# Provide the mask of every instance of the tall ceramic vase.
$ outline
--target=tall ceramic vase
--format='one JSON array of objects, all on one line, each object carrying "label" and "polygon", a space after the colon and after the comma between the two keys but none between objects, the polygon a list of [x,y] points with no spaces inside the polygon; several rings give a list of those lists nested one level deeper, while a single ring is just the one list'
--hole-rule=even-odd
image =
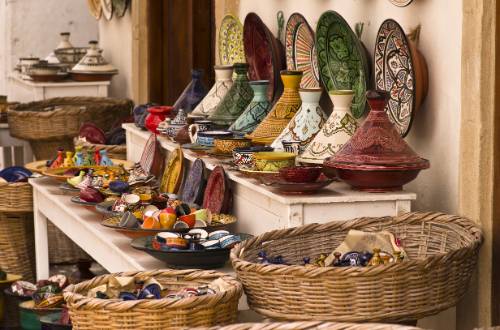
[{"label": "tall ceramic vase", "polygon": [[315,88],[313,89],[300,89],[299,92],[302,102],[301,108],[299,110],[276,140],[273,142],[272,147],[279,150],[283,149],[282,141],[291,141],[298,142],[300,152],[304,151],[307,146],[314,138],[328,118],[319,104],[322,93],[322,88]]},{"label": "tall ceramic vase", "polygon": [[227,93],[233,84],[232,76],[233,72],[233,65],[214,65],[215,76],[216,82],[211,89],[190,115],[194,117],[200,117],[202,116],[207,117],[211,115],[215,110]]},{"label": "tall ceramic vase", "polygon": [[249,82],[247,75],[248,69],[248,64],[244,63],[234,63],[234,70],[236,74],[231,88],[212,114],[208,118],[217,125],[229,127],[243,112],[252,100],[254,94]]},{"label": "tall ceramic vase", "polygon": [[250,85],[254,92],[254,97],[246,109],[231,126],[228,130],[238,133],[248,134],[254,131],[254,130],[268,113],[271,107],[271,104],[268,99],[267,92],[269,84],[269,80],[258,80],[256,81],[251,81]]},{"label": "tall ceramic vase", "polygon": [[350,90],[339,90],[335,91],[331,91],[329,95],[333,103],[334,107],[333,111],[325,124],[313,140],[307,147],[303,154],[297,160],[304,163],[315,163],[322,164],[324,159],[334,155],[352,136],[358,127],[356,119],[352,116],[351,111],[352,101],[354,96],[354,92]]},{"label": "tall ceramic vase", "polygon": [[201,80],[203,70],[194,69],[191,71],[192,79],[190,83],[189,83],[173,105],[174,109],[174,113],[177,113],[179,109],[183,109],[187,113],[191,113],[206,95],[206,90]]},{"label": "tall ceramic vase", "polygon": [[255,143],[269,145],[273,143],[273,142],[286,127],[290,121],[300,108],[301,104],[300,96],[298,92],[302,75],[302,71],[291,71],[283,70],[280,75],[284,85],[284,91],[282,95],[269,113],[259,125],[254,132],[247,136]]}]

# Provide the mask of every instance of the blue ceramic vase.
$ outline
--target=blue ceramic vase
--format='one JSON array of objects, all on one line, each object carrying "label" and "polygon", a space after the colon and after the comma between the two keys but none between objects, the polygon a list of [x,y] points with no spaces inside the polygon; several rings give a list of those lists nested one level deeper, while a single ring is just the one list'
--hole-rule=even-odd
[{"label": "blue ceramic vase", "polygon": [[191,82],[190,82],[176,101],[173,106],[174,108],[174,113],[177,113],[179,109],[183,109],[187,113],[192,112],[205,96],[207,92],[205,87],[202,82],[201,79],[203,72],[202,70],[194,69],[192,71],[192,78]]}]

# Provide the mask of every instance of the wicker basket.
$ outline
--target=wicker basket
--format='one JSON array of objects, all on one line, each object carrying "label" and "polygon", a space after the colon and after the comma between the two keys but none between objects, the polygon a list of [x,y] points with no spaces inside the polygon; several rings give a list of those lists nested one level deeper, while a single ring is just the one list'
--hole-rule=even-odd
[{"label": "wicker basket", "polygon": [[9,273],[13,273],[22,275],[24,280],[31,281],[35,281],[35,265],[34,242],[33,213],[8,213],[0,212],[0,268]]},{"label": "wicker basket", "polygon": [[151,276],[168,288],[175,289],[206,284],[217,278],[223,278],[232,286],[226,291],[215,294],[176,300],[169,299],[128,301],[87,298],[85,295],[88,290],[107,282],[111,275],[105,275],[68,287],[63,294],[69,310],[74,329],[114,329],[118,330],[133,329],[176,329],[229,324],[235,322],[237,317],[238,301],[242,294],[242,285],[233,278],[220,272],[192,270],[159,270],[157,271],[120,273],[114,275],[127,276]]},{"label": "wicker basket", "polygon": [[[205,328],[205,330],[422,330],[419,328],[415,327],[391,324],[387,324],[367,323],[363,324],[349,323],[324,322],[314,321],[305,321],[303,322],[292,322],[288,323],[282,322],[260,323],[246,323],[223,326],[218,326],[209,328]],[[202,327],[196,330],[203,330]]]},{"label": "wicker basket", "polygon": [[118,120],[130,115],[133,108],[133,101],[126,99],[120,99],[89,97],[63,97],[21,104],[8,108],[8,119],[11,136],[30,141],[36,159],[48,159],[53,157],[57,147],[62,147],[68,150],[73,148],[73,138],[79,134],[80,126],[86,122],[92,122],[105,131],[109,130]]},{"label": "wicker basket", "polygon": [[49,259],[51,264],[71,263],[75,263],[79,261],[83,261],[92,260],[92,258],[86,253],[76,244],[54,225],[49,221],[47,223],[47,227],[49,242]]},{"label": "wicker basket", "polygon": [[8,183],[2,182],[0,185],[0,212],[18,213],[29,212],[33,212],[33,198],[32,187],[29,183],[25,182],[13,183]]},{"label": "wicker basket", "polygon": [[85,154],[89,149],[92,150],[98,149],[102,150],[106,150],[109,157],[113,159],[119,159],[126,160],[126,145],[112,145],[94,144],[83,140],[78,138],[74,138],[74,146],[81,146],[84,153]]},{"label": "wicker basket", "polygon": [[[437,213],[410,213],[396,217],[365,218],[321,224],[313,224],[297,228],[272,231],[246,241],[234,248],[231,253],[231,260],[238,277],[242,282],[251,308],[264,316],[279,320],[313,320],[347,322],[398,322],[418,319],[435,314],[456,304],[465,292],[477,261],[479,248],[482,242],[482,231],[472,222],[461,217]],[[401,263],[368,267],[329,267],[321,268],[301,266],[302,258],[308,256],[313,260],[322,253],[328,254],[341,243],[350,229],[369,231],[389,230],[402,240],[410,260]],[[270,257],[280,255],[294,266],[258,264],[257,254],[264,249]]]}]

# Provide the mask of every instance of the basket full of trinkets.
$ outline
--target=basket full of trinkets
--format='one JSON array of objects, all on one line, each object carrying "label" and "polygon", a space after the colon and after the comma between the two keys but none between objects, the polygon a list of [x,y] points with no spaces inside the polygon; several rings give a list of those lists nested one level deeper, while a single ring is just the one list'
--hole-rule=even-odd
[{"label": "basket full of trinkets", "polygon": [[360,218],[348,221],[336,221],[324,224],[312,224],[301,227],[272,231],[247,240],[236,246],[231,253],[231,261],[239,279],[242,283],[251,308],[257,312],[272,319],[289,321],[308,320],[346,322],[398,322],[416,320],[439,312],[455,305],[464,294],[478,259],[478,254],[482,241],[482,232],[476,224],[462,217],[438,213],[409,213],[396,217]]},{"label": "basket full of trinkets", "polygon": [[119,273],[99,276],[91,280],[70,286],[64,291],[64,298],[68,308],[73,326],[77,329],[113,329],[120,330],[145,328],[158,329],[177,329],[230,324],[237,320],[238,302],[242,294],[242,286],[236,279],[223,273],[212,271],[188,270],[158,270],[156,271]]}]

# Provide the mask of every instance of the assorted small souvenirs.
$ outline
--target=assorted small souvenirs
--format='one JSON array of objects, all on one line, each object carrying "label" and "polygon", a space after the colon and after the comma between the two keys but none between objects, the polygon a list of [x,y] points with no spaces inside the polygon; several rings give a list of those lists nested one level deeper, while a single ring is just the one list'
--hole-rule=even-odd
[{"label": "assorted small souvenirs", "polygon": [[58,148],[57,152],[57,156],[53,159],[47,161],[46,166],[53,169],[56,168],[90,166],[114,166],[113,161],[109,157],[106,150],[97,148],[94,150],[88,149],[86,152],[82,151],[82,146],[76,146],[74,153],[71,151],[66,151],[62,148]]},{"label": "assorted small souvenirs", "polygon": [[61,307],[64,302],[63,293],[64,288],[69,285],[69,281],[65,275],[55,275],[45,280],[40,280],[35,284],[25,281],[16,281],[11,285],[10,289],[13,294],[23,297],[31,297],[35,304],[35,308],[56,308]]},{"label": "assorted small souvenirs", "polygon": [[220,249],[230,249],[241,242],[241,236],[232,234],[225,230],[219,230],[209,233],[203,229],[196,228],[190,230],[185,234],[166,232],[159,233],[151,240],[151,247],[155,250],[165,251],[180,250],[189,250],[194,251]]}]

